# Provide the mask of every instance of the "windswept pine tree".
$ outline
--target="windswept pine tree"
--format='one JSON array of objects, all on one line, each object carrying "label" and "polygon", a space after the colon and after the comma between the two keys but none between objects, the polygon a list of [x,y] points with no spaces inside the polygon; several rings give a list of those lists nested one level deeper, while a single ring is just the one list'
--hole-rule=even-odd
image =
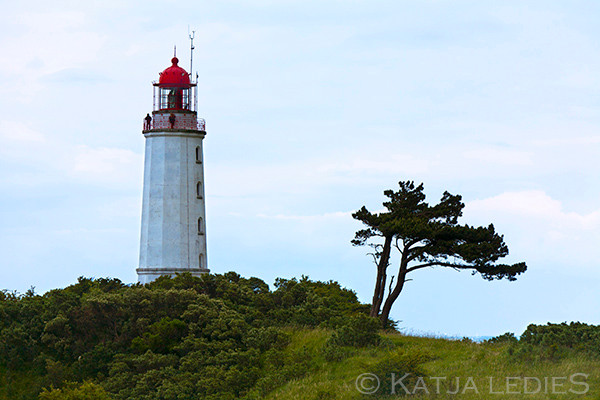
[{"label": "windswept pine tree", "polygon": [[[496,262],[509,254],[508,248],[503,239],[491,224],[486,227],[475,227],[458,223],[464,207],[461,196],[444,192],[439,203],[434,205],[427,204],[423,183],[417,186],[411,181],[400,181],[398,191],[386,190],[383,194],[389,199],[382,204],[387,210],[379,213],[372,213],[364,206],[353,214],[353,218],[363,223],[367,228],[357,231],[352,243],[356,246],[368,245],[374,249],[373,255],[376,267],[375,285],[370,316],[375,317],[379,316],[384,327],[388,323],[391,310],[403,289],[409,275],[418,270],[425,268],[451,268],[457,270],[469,270],[480,275],[487,280],[501,279],[514,280],[527,269],[526,264],[522,262],[510,265]],[[392,253],[395,249],[400,255],[399,263],[389,283],[389,289],[385,297]]]}]

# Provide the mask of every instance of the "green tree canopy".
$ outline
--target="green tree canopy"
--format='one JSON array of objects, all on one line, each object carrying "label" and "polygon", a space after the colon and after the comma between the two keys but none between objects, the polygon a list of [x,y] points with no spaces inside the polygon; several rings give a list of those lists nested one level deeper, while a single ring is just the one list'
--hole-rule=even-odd
[{"label": "green tree canopy", "polygon": [[[522,262],[510,265],[496,262],[509,254],[509,250],[502,236],[498,234],[492,224],[486,227],[477,227],[459,224],[458,220],[462,215],[464,204],[460,195],[455,195],[445,192],[438,204],[430,205],[426,202],[423,184],[416,186],[413,181],[400,181],[398,191],[387,190],[383,194],[389,199],[382,204],[387,210],[379,213],[372,213],[364,206],[353,214],[353,218],[363,223],[367,227],[356,232],[352,244],[356,246],[368,245],[374,249],[373,255],[377,270],[375,287],[370,316],[379,316],[384,326],[388,321],[391,308],[401,292],[410,272],[429,267],[444,267],[459,270],[470,270],[488,280],[501,279],[515,280],[518,275],[526,271],[526,264]],[[384,302],[390,259],[394,248],[399,252],[400,256],[395,285],[393,276],[390,282],[387,297]]]},{"label": "green tree canopy", "polygon": [[190,399],[223,400],[264,398],[266,393],[309,372],[311,355],[303,349],[290,347],[290,330],[314,327],[338,328],[354,316],[368,314],[368,305],[361,304],[353,291],[343,288],[336,282],[317,282],[304,277],[300,279],[277,279],[273,289],[259,278],[245,278],[234,272],[222,274],[205,274],[200,277],[184,274],[173,277],[164,276],[146,285],[126,285],[116,279],[96,279],[80,278],[76,284],[37,295],[32,290],[22,295],[0,290],[0,399],[106,399],[167,400]]}]

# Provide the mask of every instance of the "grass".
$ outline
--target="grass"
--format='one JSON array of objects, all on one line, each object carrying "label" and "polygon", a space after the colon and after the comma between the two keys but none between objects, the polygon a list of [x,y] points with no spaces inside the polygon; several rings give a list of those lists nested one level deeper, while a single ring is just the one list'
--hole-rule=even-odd
[{"label": "grass", "polygon": [[[359,392],[355,383],[359,375],[376,371],[378,375],[388,376],[392,371],[397,373],[396,380],[404,374],[398,370],[414,361],[423,378],[420,383],[414,379],[405,386],[415,393],[403,397],[419,399],[535,399],[600,399],[600,359],[581,353],[571,352],[559,357],[549,357],[536,354],[521,354],[508,344],[496,344],[476,343],[466,340],[456,340],[410,336],[399,334],[384,334],[383,344],[376,347],[351,350],[348,357],[338,362],[327,362],[319,351],[332,333],[326,330],[290,330],[293,339],[287,351],[297,351],[305,346],[313,354],[312,367],[307,374],[286,384],[269,394],[265,399],[308,400],[345,399],[380,399],[399,398],[379,394],[365,395]],[[382,380],[382,385],[389,394],[391,383]],[[396,385],[397,393],[403,393],[402,386]],[[535,394],[539,382],[541,389]],[[430,377],[447,378],[435,380]],[[586,374],[587,378],[580,375],[572,374]],[[528,387],[523,386],[526,379]],[[586,391],[585,395],[576,393]],[[569,381],[571,375],[574,383]],[[555,386],[553,391],[553,377]]]}]

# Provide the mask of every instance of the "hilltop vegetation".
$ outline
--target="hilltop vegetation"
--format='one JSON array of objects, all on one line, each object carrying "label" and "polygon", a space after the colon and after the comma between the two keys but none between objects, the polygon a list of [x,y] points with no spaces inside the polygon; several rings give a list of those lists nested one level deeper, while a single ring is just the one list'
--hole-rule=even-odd
[{"label": "hilltop vegetation", "polygon": [[[1,395],[7,398],[35,399],[43,388],[62,388],[69,382],[87,382],[100,384],[102,388],[89,386],[90,390],[104,390],[114,399],[215,399],[258,398],[286,381],[306,373],[311,355],[302,349],[292,353],[284,351],[291,339],[284,327],[318,327],[334,329],[365,314],[369,307],[359,303],[354,292],[342,288],[335,282],[313,282],[306,278],[299,280],[277,280],[274,291],[258,278],[245,279],[234,273],[222,275],[206,275],[201,278],[184,275],[172,279],[163,277],[148,285],[127,286],[115,279],[80,279],[77,284],[39,296],[30,291],[20,296],[5,291],[0,294],[0,370],[2,377]],[[56,397],[44,392],[42,398],[62,398]]]},{"label": "hilltop vegetation", "polygon": [[[355,348],[341,361],[323,363],[302,377],[288,382],[267,395],[266,400],[381,399],[405,398],[410,399],[532,399],[536,400],[559,399],[600,399],[600,361],[597,347],[594,354],[586,350],[557,346],[557,351],[502,338],[498,341],[478,343],[466,339],[452,340],[441,338],[413,337],[389,332],[381,334],[382,342],[377,346]],[[295,331],[291,345],[299,346],[308,344],[315,348],[325,345],[329,336],[328,332],[320,330]],[[395,395],[390,396],[392,385],[391,373],[395,373],[394,382],[398,382],[407,372],[411,374],[402,381],[407,391],[399,384],[395,385]],[[374,382],[362,374],[375,374],[379,380],[379,388],[375,391]],[[549,325],[550,330],[570,330],[571,326]]]},{"label": "hilltop vegetation", "polygon": [[[457,397],[446,392],[455,390],[452,378],[461,378],[460,389],[472,375],[481,395],[488,376],[499,382],[510,376],[521,377],[567,377],[562,388],[568,392],[558,398],[582,397],[577,392],[589,385],[589,393],[599,394],[600,329],[585,324],[530,326],[519,341],[510,333],[484,343],[452,340],[408,337],[393,331],[381,332],[377,319],[368,317],[369,305],[361,304],[354,293],[333,282],[315,282],[308,279],[277,280],[274,290],[258,278],[245,279],[234,273],[220,275],[164,277],[150,284],[128,286],[115,279],[80,279],[77,284],[40,295],[30,291],[22,295],[5,291],[0,293],[0,399],[154,399],[354,399],[364,397],[354,384],[358,375],[370,372],[380,377],[381,388],[369,398],[385,398],[390,386],[390,372],[411,374],[404,382],[411,391],[420,384],[417,377],[446,376],[441,392],[427,394],[438,398]],[[466,390],[459,398],[485,398]],[[529,398],[550,398],[543,392]],[[435,383],[425,381],[431,392]],[[412,397],[424,396],[422,389]]]}]

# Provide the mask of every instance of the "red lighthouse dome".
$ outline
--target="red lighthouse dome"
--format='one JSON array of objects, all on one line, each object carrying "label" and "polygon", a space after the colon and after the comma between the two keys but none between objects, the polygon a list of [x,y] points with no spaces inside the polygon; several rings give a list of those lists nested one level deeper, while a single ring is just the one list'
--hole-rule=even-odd
[{"label": "red lighthouse dome", "polygon": [[154,111],[173,110],[195,111],[196,91],[196,83],[192,82],[189,75],[186,70],[178,66],[179,61],[177,57],[172,57],[172,65],[160,73],[159,81],[152,83],[155,89],[154,94]]},{"label": "red lighthouse dome", "polygon": [[177,57],[173,57],[171,61],[172,61],[172,65],[163,71],[160,75],[158,86],[163,87],[172,87],[187,88],[191,87],[189,74],[182,68],[178,66],[178,61],[179,61]]}]

